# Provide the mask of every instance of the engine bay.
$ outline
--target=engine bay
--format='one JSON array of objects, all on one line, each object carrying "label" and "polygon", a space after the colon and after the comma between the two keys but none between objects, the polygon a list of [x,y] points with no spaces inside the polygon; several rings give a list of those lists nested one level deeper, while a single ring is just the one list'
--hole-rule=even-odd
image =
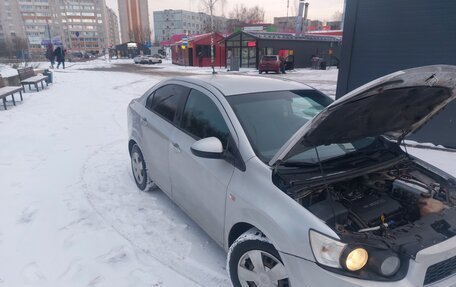
[{"label": "engine bay", "polygon": [[385,169],[340,181],[322,182],[318,185],[309,186],[296,184],[289,195],[332,228],[342,237],[353,241],[370,243],[381,242],[387,247],[414,257],[418,251],[456,235],[456,190],[454,182],[450,182],[410,160]]}]

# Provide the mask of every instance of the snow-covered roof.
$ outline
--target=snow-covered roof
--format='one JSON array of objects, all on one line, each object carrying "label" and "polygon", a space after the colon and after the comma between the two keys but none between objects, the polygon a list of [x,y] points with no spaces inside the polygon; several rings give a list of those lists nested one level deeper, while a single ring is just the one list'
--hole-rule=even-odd
[{"label": "snow-covered roof", "polygon": [[[251,31],[241,31],[245,34],[257,39],[278,40],[287,40],[310,41],[317,41],[332,42],[336,42],[341,41],[342,38],[340,36],[324,35],[307,34],[298,36],[292,33],[285,33],[271,32],[257,31],[259,32]],[[236,33],[230,35],[227,39],[229,39],[237,35],[241,32],[236,32]]]}]

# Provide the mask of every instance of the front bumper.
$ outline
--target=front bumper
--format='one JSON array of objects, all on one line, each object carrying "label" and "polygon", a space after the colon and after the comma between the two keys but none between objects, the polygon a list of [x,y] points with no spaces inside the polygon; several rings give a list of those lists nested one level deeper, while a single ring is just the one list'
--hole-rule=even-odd
[{"label": "front bumper", "polygon": [[[313,287],[326,286],[349,287],[389,287],[393,286],[410,287],[419,287],[423,285],[428,267],[435,264],[456,256],[456,236],[455,236],[443,242],[422,250],[418,252],[415,260],[410,260],[409,267],[406,277],[400,281],[390,282],[384,282],[363,280],[340,275],[323,269],[314,262],[284,253],[279,253],[287,269],[292,287]],[[454,274],[425,286],[427,287],[456,287],[456,272]]]}]

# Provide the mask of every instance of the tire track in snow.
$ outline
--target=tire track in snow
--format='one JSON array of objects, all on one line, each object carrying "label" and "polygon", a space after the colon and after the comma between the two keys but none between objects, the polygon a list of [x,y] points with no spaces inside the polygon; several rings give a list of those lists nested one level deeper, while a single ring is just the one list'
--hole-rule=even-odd
[{"label": "tire track in snow", "polygon": [[[162,242],[158,238],[159,244],[171,244],[165,251],[161,250],[163,246],[153,246],[156,248],[148,248],[147,241],[141,242],[143,236],[153,238],[163,236],[163,233],[169,232],[173,232],[173,225],[176,225],[171,219],[169,228],[165,223],[166,228],[171,230],[160,230],[163,226],[156,230],[148,225],[140,224],[134,227],[133,233],[139,233],[135,229],[139,229],[140,236],[134,236],[131,231],[125,230],[122,225],[128,225],[127,229],[131,227],[131,222],[122,222],[124,218],[115,217],[110,219],[111,210],[103,210],[103,204],[112,199],[116,195],[108,194],[106,198],[99,198],[103,193],[97,185],[102,182],[110,182],[119,174],[110,174],[108,178],[96,178],[95,184],[89,180],[88,176],[95,174],[102,168],[98,162],[96,165],[97,171],[91,170],[95,159],[103,153],[105,154],[111,151],[114,157],[109,160],[105,165],[112,165],[116,160],[115,155],[124,150],[115,148],[121,145],[126,141],[124,139],[120,139],[100,147],[87,158],[83,165],[80,178],[82,187],[86,198],[89,204],[94,211],[103,221],[107,225],[130,244],[136,251],[136,257],[141,262],[147,261],[151,259],[198,286],[229,286],[227,277],[207,268],[203,265],[184,255],[180,254],[175,254],[168,248],[187,249],[182,243],[174,241],[184,241],[184,239],[170,240],[165,236],[166,241]],[[143,216],[149,219],[148,214],[151,213],[160,219],[169,220],[163,213],[163,210],[159,210],[153,209],[153,206],[147,206],[143,208],[139,208],[136,212],[147,212]],[[128,172],[128,179],[134,182],[128,170],[121,167],[120,172],[124,174]],[[187,228],[184,223],[178,224],[176,228]],[[122,209],[126,210],[128,206],[122,206],[122,208],[113,208],[116,210]],[[203,282],[208,282],[208,285],[201,285]],[[137,219],[138,214],[132,219]],[[97,191],[96,195],[93,191]]]}]

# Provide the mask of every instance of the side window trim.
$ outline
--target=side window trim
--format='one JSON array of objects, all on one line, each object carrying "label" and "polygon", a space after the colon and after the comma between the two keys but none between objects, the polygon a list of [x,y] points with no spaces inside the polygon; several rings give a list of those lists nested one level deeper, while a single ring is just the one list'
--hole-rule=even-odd
[{"label": "side window trim", "polygon": [[221,115],[226,126],[227,126],[228,130],[227,148],[232,148],[232,152],[227,152],[231,155],[225,159],[229,162],[236,168],[244,172],[246,171],[246,166],[244,161],[239,151],[238,144],[238,136],[233,124],[230,119],[227,112],[218,98],[211,92],[202,87],[195,87],[189,85],[189,91],[185,97],[182,101],[182,105],[179,110],[179,114],[180,116],[178,124],[176,127],[181,131],[196,141],[200,139],[199,138],[186,130],[182,127],[183,121],[183,113],[192,90],[194,90],[203,94],[212,101]]},{"label": "side window trim", "polygon": [[[226,110],[223,105],[220,101],[212,92],[201,86],[191,83],[186,86],[190,89],[182,103],[182,108],[180,111],[182,115],[188,100],[191,90],[194,90],[204,94],[210,99],[212,100],[221,114],[229,130],[231,136],[235,142],[236,146],[238,143],[238,135],[235,129],[233,124],[230,119]],[[182,127],[182,118],[180,118],[177,128],[192,137],[196,139],[196,138],[185,131]]]},{"label": "side window trim", "polygon": [[187,134],[189,135],[196,140],[202,139],[195,135],[193,134],[185,129],[184,130],[183,123],[183,118],[184,112],[188,102],[188,100],[193,90],[202,94],[208,99],[212,102],[222,118],[224,123],[226,126],[228,130],[228,137],[232,137],[231,132],[231,131],[223,114],[226,111],[224,110],[223,109],[223,113],[218,106],[212,98],[207,93],[200,90],[194,88],[190,88],[190,90],[186,97],[185,101],[183,104],[181,116],[179,123],[179,129],[183,131]]},{"label": "side window trim", "polygon": [[[148,97],[146,101],[146,107],[149,111],[153,113],[162,119],[168,122],[174,126],[178,128],[179,128],[180,122],[179,124],[181,109],[184,102],[184,105],[186,101],[191,90],[191,88],[187,86],[180,84],[172,83],[168,83],[164,85],[159,87],[152,92]],[[179,101],[178,106],[177,104],[176,112],[172,121],[167,118],[156,111],[152,108],[157,104],[153,105],[152,106],[153,98],[154,98],[157,91],[168,86],[179,86],[187,89],[188,91],[182,97]],[[166,97],[166,98],[159,102],[162,102],[170,97]]]},{"label": "side window trim", "polygon": [[156,89],[155,91],[154,89],[154,91],[150,93],[146,100],[146,108],[151,111],[152,111],[152,104],[153,98],[155,94]]}]

